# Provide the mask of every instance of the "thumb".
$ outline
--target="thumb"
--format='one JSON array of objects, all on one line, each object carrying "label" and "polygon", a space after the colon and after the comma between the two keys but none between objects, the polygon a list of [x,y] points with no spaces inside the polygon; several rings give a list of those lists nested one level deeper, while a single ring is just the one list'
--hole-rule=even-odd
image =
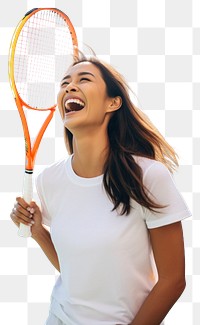
[{"label": "thumb", "polygon": [[34,213],[38,211],[39,209],[39,208],[35,201],[31,201],[29,205],[30,207],[29,211],[31,212],[29,213]]}]

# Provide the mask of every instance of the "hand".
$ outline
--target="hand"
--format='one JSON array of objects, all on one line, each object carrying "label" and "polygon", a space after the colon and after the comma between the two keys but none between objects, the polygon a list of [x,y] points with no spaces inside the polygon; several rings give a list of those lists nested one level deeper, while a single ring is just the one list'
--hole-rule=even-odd
[{"label": "hand", "polygon": [[41,212],[39,208],[35,202],[33,201],[29,204],[26,203],[23,198],[17,196],[16,201],[16,202],[10,216],[13,222],[19,227],[20,223],[22,223],[26,225],[31,227],[32,236],[34,236],[42,227],[43,229],[42,222],[42,217]]}]

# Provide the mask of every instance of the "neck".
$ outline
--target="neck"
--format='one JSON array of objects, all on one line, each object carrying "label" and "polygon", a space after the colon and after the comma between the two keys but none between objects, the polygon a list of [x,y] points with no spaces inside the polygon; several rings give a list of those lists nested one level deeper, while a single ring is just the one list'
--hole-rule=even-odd
[{"label": "neck", "polygon": [[103,174],[104,170],[104,165],[107,159],[109,152],[109,141],[107,135],[103,134],[97,131],[91,137],[91,134],[83,136],[77,137],[73,137],[73,146],[74,154],[72,164],[73,169],[75,173],[79,176],[87,178],[95,177]]}]

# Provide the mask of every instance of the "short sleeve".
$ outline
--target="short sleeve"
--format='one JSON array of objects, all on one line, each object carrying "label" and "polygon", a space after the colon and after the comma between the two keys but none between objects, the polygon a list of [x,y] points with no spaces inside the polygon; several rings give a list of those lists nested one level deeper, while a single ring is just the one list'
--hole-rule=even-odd
[{"label": "short sleeve", "polygon": [[45,193],[43,187],[43,173],[40,173],[36,178],[36,180],[35,180],[37,192],[41,203],[42,221],[42,223],[48,226],[52,225],[51,224],[51,217],[48,211],[48,209],[46,205]]},{"label": "short sleeve", "polygon": [[191,213],[188,208],[183,198],[177,188],[174,182],[173,178],[171,174],[165,165],[157,161],[156,161],[147,169],[144,175],[143,181],[148,193],[148,196],[156,203],[160,205],[165,207],[157,209],[154,213],[148,209],[144,208],[144,218],[149,229],[158,227],[166,225],[183,220],[183,219],[191,216]]}]

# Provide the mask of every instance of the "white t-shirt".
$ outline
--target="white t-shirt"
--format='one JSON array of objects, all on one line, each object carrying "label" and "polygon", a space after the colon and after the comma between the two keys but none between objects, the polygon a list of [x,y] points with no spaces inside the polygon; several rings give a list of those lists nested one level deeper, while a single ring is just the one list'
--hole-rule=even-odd
[{"label": "white t-shirt", "polygon": [[54,287],[52,294],[51,312],[68,325],[126,325],[131,323],[140,307],[157,281],[157,275],[149,238],[148,229],[162,226],[179,221],[190,216],[190,212],[177,189],[169,172],[163,164],[154,160],[140,157],[134,157],[143,170],[143,183],[160,204],[168,206],[162,209],[162,213],[153,213],[132,200],[130,205],[132,206],[130,215],[119,215],[116,211],[112,211],[113,203],[109,200],[102,183],[103,175],[92,178],[83,178],[76,175],[72,168],[71,162],[72,156],[66,159],[54,164],[47,168],[38,176],[36,184],[41,203],[43,222],[50,227],[51,237],[58,255],[61,273]]}]

